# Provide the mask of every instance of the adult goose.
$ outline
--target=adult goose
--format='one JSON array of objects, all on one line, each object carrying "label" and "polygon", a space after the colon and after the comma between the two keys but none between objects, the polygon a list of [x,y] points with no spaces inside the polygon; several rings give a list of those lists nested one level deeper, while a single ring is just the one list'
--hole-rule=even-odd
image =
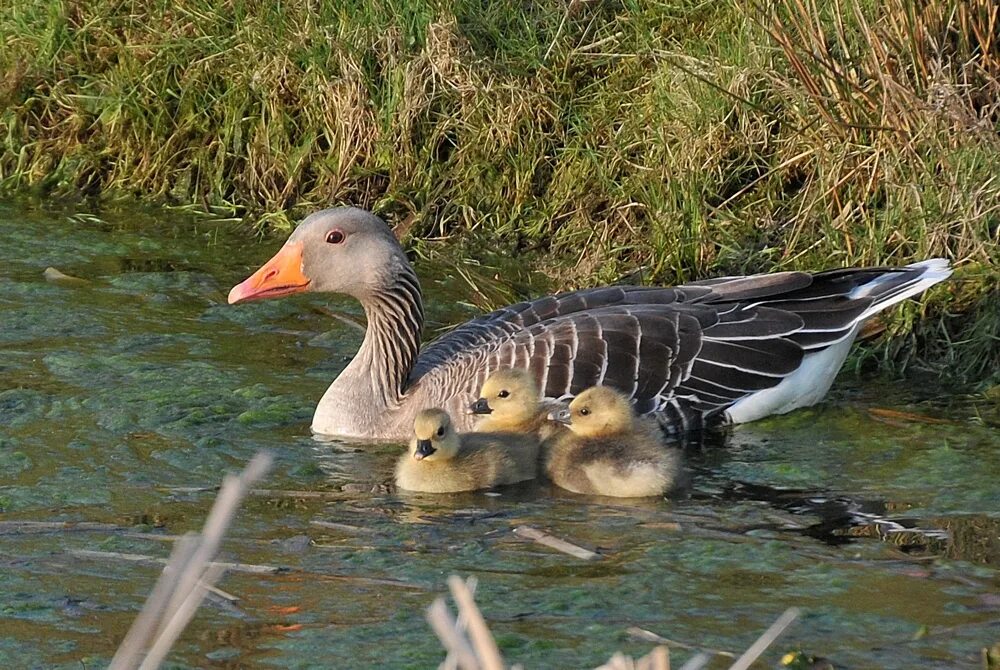
[{"label": "adult goose", "polygon": [[315,411],[312,428],[316,433],[379,440],[407,439],[417,412],[428,407],[441,407],[453,417],[458,431],[471,431],[476,420],[467,411],[490,372],[507,366],[531,370],[545,398],[565,400],[594,385],[610,385],[630,396],[638,414],[653,413],[668,432],[683,432],[718,422],[745,422],[816,403],[825,395],[844,360],[862,322],[870,316],[947,278],[952,273],[945,259],[933,259],[897,268],[840,269],[816,273],[784,272],[698,281],[672,288],[617,286],[579,290],[511,305],[459,326],[420,349],[423,315],[419,279],[387,224],[371,213],[351,207],[317,211],[302,222],[270,261],[229,292],[229,304],[308,291],[348,294],[360,301],[367,316],[367,329],[360,350],[324,394]]}]

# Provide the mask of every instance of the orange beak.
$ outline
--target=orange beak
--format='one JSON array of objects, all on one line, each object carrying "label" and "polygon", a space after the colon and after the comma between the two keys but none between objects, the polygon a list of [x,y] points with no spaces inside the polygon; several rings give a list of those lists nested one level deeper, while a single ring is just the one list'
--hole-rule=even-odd
[{"label": "orange beak", "polygon": [[302,274],[302,242],[286,244],[264,265],[246,280],[232,288],[228,296],[229,305],[247,301],[284,296],[304,291],[311,281]]}]

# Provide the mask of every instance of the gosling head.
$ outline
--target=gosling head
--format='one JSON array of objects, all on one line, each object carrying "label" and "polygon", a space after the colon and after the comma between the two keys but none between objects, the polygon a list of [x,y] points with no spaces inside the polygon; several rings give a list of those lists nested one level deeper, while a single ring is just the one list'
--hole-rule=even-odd
[{"label": "gosling head", "polygon": [[626,432],[632,429],[634,422],[634,414],[628,398],[610,387],[598,386],[586,390],[574,398],[568,408],[560,411],[554,418],[564,423],[576,434],[582,437],[606,437]]},{"label": "gosling head", "polygon": [[459,448],[459,438],[452,425],[450,417],[445,411],[436,408],[423,410],[417,414],[414,423],[414,435],[410,444],[410,453],[415,460],[432,462],[446,460],[454,457]]},{"label": "gosling head", "polygon": [[520,369],[503,369],[491,374],[482,387],[479,398],[469,407],[474,414],[490,414],[499,420],[514,423],[528,422],[538,414],[540,398],[538,389],[534,379],[530,372]]}]

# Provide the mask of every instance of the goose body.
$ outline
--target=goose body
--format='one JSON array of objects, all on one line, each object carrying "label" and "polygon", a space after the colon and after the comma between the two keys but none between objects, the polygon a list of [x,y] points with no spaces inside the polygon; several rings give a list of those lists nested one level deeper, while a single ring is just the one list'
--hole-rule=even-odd
[{"label": "goose body", "polygon": [[576,493],[617,497],[645,497],[661,495],[672,489],[680,468],[680,449],[667,447],[662,440],[662,433],[653,421],[635,419],[629,401],[623,394],[608,387],[593,387],[575,397],[567,409],[559,413],[570,429],[554,436],[545,443],[546,458],[545,471],[551,481],[559,487]]},{"label": "goose body", "polygon": [[536,436],[510,433],[475,433],[457,434],[447,413],[438,408],[419,411],[414,421],[414,432],[408,451],[397,461],[396,482],[399,488],[412,491],[435,493],[447,493],[478,490],[530,480],[536,477],[539,446]]},{"label": "goose body", "polygon": [[607,385],[623,391],[640,414],[652,414],[668,432],[682,432],[721,422],[745,422],[815,403],[826,394],[862,323],[872,315],[947,278],[952,273],[945,259],[932,259],[902,267],[833,270],[817,273],[787,272],[715,279],[671,287],[614,286],[563,293],[505,307],[459,326],[420,349],[423,315],[419,282],[401,246],[383,220],[361,209],[337,208],[311,214],[298,226],[275,257],[229,293],[230,304],[306,291],[344,293],[361,301],[369,325],[358,353],[326,391],[316,409],[311,427],[317,433],[380,440],[405,439],[419,409],[440,406],[452,415],[460,431],[472,430],[476,418],[466,410],[491,372],[503,367],[528,370],[545,399],[568,400],[590,386]]}]

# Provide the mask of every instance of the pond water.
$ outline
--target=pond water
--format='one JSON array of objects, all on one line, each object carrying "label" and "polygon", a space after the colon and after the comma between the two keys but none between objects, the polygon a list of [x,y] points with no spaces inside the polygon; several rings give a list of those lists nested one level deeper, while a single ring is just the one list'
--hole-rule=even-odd
[{"label": "pond water", "polygon": [[[238,470],[261,448],[276,454],[268,489],[329,492],[326,500],[278,493],[250,497],[223,548],[229,560],[289,568],[278,575],[228,574],[218,586],[241,598],[234,606],[204,605],[170,657],[175,667],[434,667],[444,657],[422,614],[452,573],[479,578],[478,601],[507,658],[530,667],[595,667],[617,650],[640,656],[652,646],[625,635],[633,625],[688,644],[741,652],[788,606],[800,607],[804,614],[764,658],[769,668],[790,648],[828,657],[839,667],[979,667],[980,648],[1000,641],[1000,445],[996,407],[946,393],[937,380],[877,382],[844,375],[821,407],[741,427],[690,452],[691,489],[672,499],[631,504],[578,497],[532,483],[494,495],[400,496],[383,486],[402,447],[316,442],[308,430],[313,405],[361,341],[360,332],[322,312],[328,308],[360,319],[360,307],[343,299],[299,297],[232,307],[225,304],[226,291],[271,255],[281,241],[252,239],[233,225],[160,212],[103,214],[8,203],[0,212],[0,520],[98,522],[100,529],[38,533],[0,529],[0,667],[100,667],[107,663],[159,574],[157,567],[80,555],[81,550],[168,556],[171,536],[200,528],[224,472]],[[436,264],[419,263],[433,327],[470,317],[466,280]],[[532,525],[604,553],[603,561],[586,563],[523,541],[510,532],[518,524]],[[42,274],[50,266],[84,281],[48,281]],[[676,667],[693,653],[674,647]]]}]

